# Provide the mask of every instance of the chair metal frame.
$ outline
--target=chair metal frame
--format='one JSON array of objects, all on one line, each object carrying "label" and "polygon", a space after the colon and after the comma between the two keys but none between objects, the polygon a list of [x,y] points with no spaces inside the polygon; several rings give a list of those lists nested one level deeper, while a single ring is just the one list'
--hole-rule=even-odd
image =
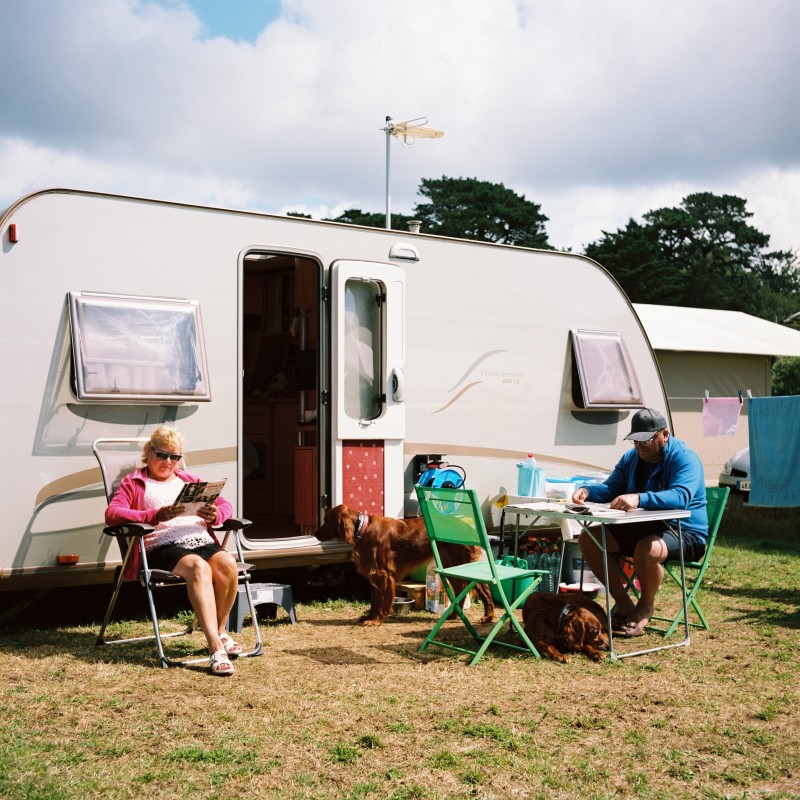
[{"label": "chair metal frame", "polygon": [[[709,564],[718,531],[730,493],[729,487],[708,487],[706,491],[709,526],[706,548],[702,558],[696,561],[684,561],[685,590],[681,581],[679,559],[668,559],[663,565],[665,572],[682,591],[686,591],[686,608],[693,610],[699,621],[688,620],[689,627],[709,631],[710,626],[696,598],[697,593]],[[682,606],[674,618],[654,614],[645,629],[662,634],[664,638],[671,637],[683,620],[684,611]],[[631,591],[638,597],[639,593],[635,586],[636,576],[634,571],[624,572],[620,569],[626,583],[626,591]],[[653,619],[666,625],[652,625]],[[691,570],[697,574],[689,575],[687,570]]]},{"label": "chair metal frame", "polygon": [[[477,664],[491,644],[518,652],[531,653],[537,660],[541,657],[515,613],[535,589],[546,572],[499,564],[495,561],[475,490],[424,486],[416,485],[416,492],[429,537],[435,561],[435,571],[440,577],[450,603],[420,647],[422,653],[431,645],[471,655],[470,666]],[[486,637],[479,634],[462,609],[461,603],[478,583],[490,584],[503,612]],[[487,559],[444,568],[439,550],[440,542],[481,547]],[[437,635],[444,624],[454,613],[458,615],[472,637],[479,645],[476,650],[438,640]],[[523,646],[496,638],[507,622],[523,641]],[[512,602],[508,597],[504,587],[519,581],[525,581]],[[462,582],[465,586],[459,593],[455,591],[452,581]]]},{"label": "chair metal frame", "polygon": [[[164,640],[193,633],[193,623],[178,631],[161,632],[154,597],[154,590],[162,587],[185,585],[185,581],[171,572],[150,568],[144,543],[144,535],[155,530],[153,525],[138,523],[126,523],[121,525],[104,527],[102,532],[117,539],[122,555],[122,564],[116,569],[112,595],[96,641],[97,645],[113,645],[154,640],[161,666],[165,668],[208,663],[208,657],[180,659],[171,658],[165,653]],[[137,579],[146,591],[149,616],[153,627],[153,635],[110,639],[105,635],[123,584],[131,580],[125,577],[126,567],[136,548],[142,561]],[[138,466],[142,447],[149,439],[133,438],[100,438],[93,442],[92,448],[101,470],[107,502],[111,500],[122,478]],[[251,524],[248,519],[230,518],[219,526],[214,526],[214,531],[224,534],[221,545],[225,550],[232,536],[236,552],[239,584],[245,586],[256,642],[253,648],[240,654],[239,658],[258,656],[263,653],[263,643],[249,584],[253,565],[245,563],[239,532]],[[108,453],[113,453],[119,458],[110,458]]]}]

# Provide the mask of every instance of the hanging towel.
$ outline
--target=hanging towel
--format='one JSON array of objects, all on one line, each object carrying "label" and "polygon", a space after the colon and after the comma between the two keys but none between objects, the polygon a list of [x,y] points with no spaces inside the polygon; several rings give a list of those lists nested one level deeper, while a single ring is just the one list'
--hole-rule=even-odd
[{"label": "hanging towel", "polygon": [[800,506],[800,396],[752,398],[748,405],[751,481],[750,504],[774,507],[789,507]]},{"label": "hanging towel", "polygon": [[741,407],[741,402],[737,396],[731,398],[709,398],[704,400],[702,420],[704,437],[725,436],[735,436]]}]

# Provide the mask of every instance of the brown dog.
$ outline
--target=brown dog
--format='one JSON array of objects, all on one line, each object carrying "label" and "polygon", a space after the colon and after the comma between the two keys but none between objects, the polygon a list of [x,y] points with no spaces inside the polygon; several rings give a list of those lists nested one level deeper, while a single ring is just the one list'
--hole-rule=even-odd
[{"label": "brown dog", "polygon": [[[356,569],[371,585],[371,609],[359,620],[368,626],[378,626],[391,611],[396,589],[396,582],[403,579],[415,568],[431,560],[433,556],[423,518],[396,519],[360,513],[342,504],[328,511],[322,524],[315,534],[320,541],[339,539],[352,545]],[[478,560],[481,549],[450,544],[440,544],[439,551],[444,567]],[[494,605],[488,585],[480,584],[475,589],[483,603],[484,614],[479,623],[492,621],[494,613]]]},{"label": "brown dog", "polygon": [[523,606],[523,622],[526,633],[540,652],[564,663],[569,660],[565,653],[584,653],[595,661],[602,660],[603,654],[599,651],[608,649],[608,628],[606,612],[601,606],[582,593],[532,593]]}]

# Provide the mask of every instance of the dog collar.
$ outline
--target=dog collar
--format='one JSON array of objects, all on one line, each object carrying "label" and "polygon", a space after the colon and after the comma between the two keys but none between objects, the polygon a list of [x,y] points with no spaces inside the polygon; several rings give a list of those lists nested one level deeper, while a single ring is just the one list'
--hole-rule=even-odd
[{"label": "dog collar", "polygon": [[559,631],[562,627],[572,607],[568,604],[566,604],[562,608],[558,620]]},{"label": "dog collar", "polygon": [[359,512],[357,522],[355,526],[354,535],[355,540],[359,540],[363,534],[366,528],[368,519],[367,515]]}]

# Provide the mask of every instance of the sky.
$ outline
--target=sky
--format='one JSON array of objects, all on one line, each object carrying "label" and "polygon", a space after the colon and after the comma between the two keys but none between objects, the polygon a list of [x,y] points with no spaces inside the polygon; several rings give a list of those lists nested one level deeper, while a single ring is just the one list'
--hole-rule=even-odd
[{"label": "sky", "polygon": [[348,209],[384,212],[387,192],[387,115],[397,122],[424,117],[442,138],[389,143],[391,208],[409,215],[423,178],[464,177],[501,184],[541,206],[552,246],[577,251],[653,209],[678,206],[690,192],[707,191],[744,197],[756,228],[771,236],[770,249],[800,251],[800,2],[793,0],[263,0],[0,0],[0,209],[34,190],[58,186],[249,210],[334,217]]}]

